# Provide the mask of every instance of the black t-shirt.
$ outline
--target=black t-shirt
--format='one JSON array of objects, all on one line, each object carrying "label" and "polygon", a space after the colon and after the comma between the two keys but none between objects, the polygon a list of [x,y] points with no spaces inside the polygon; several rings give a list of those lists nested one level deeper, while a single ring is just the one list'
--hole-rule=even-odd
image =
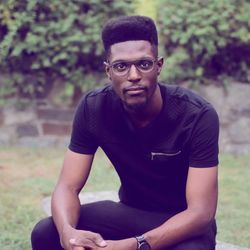
[{"label": "black t-shirt", "polygon": [[78,107],[75,115],[71,140],[69,147],[72,151],[83,154],[94,154],[99,145],[102,148],[114,166],[121,180],[121,185],[119,193],[120,200],[125,204],[145,210],[175,213],[185,210],[187,206],[185,194],[187,175],[189,166],[198,168],[218,166],[218,139],[219,123],[217,114],[211,105],[202,98],[190,91],[176,86],[160,84],[161,94],[163,98],[163,107],[157,118],[146,127],[138,129],[133,126],[126,113],[119,98],[114,92],[111,85],[101,89],[92,91],[83,98]]}]

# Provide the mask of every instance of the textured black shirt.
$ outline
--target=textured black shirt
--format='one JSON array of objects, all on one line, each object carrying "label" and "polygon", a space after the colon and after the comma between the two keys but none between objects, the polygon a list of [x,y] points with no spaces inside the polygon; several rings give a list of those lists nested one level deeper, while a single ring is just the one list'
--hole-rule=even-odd
[{"label": "textured black shirt", "polygon": [[71,140],[69,147],[72,151],[83,154],[94,154],[99,145],[102,148],[114,166],[121,180],[121,187],[119,192],[120,200],[127,205],[147,210],[177,213],[186,209],[187,205],[185,194],[187,175],[189,166],[198,168],[218,166],[218,143],[219,123],[217,114],[212,106],[202,98],[190,91],[176,86],[160,84],[161,94],[163,98],[163,107],[156,119],[144,128],[135,128],[129,119],[118,96],[114,92],[111,86],[89,92],[80,102],[75,115]]}]

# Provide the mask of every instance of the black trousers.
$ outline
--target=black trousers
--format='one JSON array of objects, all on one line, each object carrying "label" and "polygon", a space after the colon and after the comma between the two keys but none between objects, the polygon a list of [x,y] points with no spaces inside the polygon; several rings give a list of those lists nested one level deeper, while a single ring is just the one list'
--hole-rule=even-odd
[{"label": "black trousers", "polygon": [[[105,240],[117,240],[136,236],[144,233],[160,225],[173,216],[168,214],[151,212],[137,209],[124,205],[123,203],[110,201],[101,201],[82,205],[81,208],[80,216],[77,228],[79,229],[92,231],[101,234]],[[37,223],[33,230],[31,235],[32,249],[35,250],[64,250],[60,245],[58,233],[53,221],[52,217],[48,217]],[[206,234],[186,240],[176,245],[165,249],[166,250],[215,250],[216,223],[214,222]]]}]

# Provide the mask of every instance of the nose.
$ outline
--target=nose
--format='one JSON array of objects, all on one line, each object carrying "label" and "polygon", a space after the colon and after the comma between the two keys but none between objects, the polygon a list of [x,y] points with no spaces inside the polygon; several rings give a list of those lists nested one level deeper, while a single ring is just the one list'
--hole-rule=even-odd
[{"label": "nose", "polygon": [[128,75],[128,81],[135,82],[137,82],[141,80],[141,75],[137,68],[136,68],[134,64],[132,64],[129,70]]}]

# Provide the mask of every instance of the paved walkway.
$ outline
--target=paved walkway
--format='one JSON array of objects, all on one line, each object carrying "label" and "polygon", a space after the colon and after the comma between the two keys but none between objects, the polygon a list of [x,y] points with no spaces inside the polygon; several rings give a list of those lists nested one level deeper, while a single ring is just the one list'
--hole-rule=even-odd
[{"label": "paved walkway", "polygon": [[[117,192],[113,191],[103,191],[99,192],[88,192],[80,194],[79,196],[81,203],[86,203],[93,202],[101,200],[112,200],[116,201],[120,200],[118,198]],[[218,241],[216,246],[216,250],[250,250],[250,249],[246,248],[244,248],[234,245]],[[51,197],[46,197],[42,202],[43,208],[47,215],[51,215],[51,206],[50,208]]]}]

